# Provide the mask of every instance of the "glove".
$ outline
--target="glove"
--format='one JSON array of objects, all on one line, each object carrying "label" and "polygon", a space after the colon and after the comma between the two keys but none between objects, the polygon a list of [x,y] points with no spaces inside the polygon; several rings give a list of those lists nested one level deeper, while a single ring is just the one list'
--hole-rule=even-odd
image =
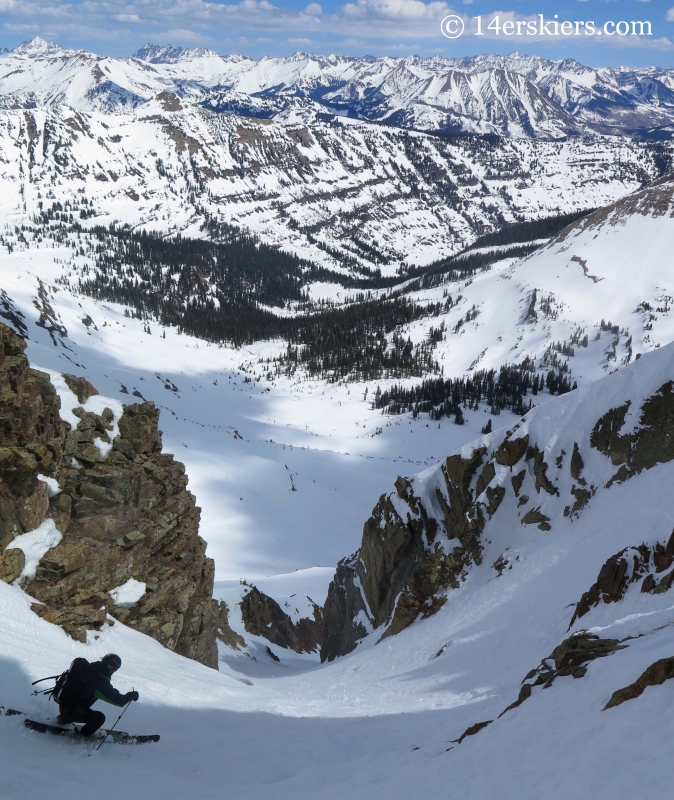
[{"label": "glove", "polygon": [[138,701],[139,697],[139,693],[136,691],[132,691],[127,694],[128,701]]}]

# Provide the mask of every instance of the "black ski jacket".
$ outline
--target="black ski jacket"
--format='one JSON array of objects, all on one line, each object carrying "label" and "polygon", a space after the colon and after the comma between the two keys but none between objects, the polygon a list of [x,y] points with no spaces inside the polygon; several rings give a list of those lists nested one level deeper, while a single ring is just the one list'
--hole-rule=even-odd
[{"label": "black ski jacket", "polygon": [[90,708],[98,699],[119,707],[125,706],[132,698],[132,692],[123,695],[112,686],[109,677],[99,661],[91,664],[91,670],[92,678],[83,685],[75,701],[67,704],[67,708]]}]

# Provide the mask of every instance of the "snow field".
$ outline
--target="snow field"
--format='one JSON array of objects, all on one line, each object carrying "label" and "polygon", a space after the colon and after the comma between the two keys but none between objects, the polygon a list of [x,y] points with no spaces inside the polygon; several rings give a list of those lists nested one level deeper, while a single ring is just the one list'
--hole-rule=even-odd
[{"label": "snow field", "polygon": [[[216,597],[227,600],[232,624],[248,641],[247,655],[221,648],[220,673],[180,657],[118,622],[80,645],[30,611],[30,600],[19,587],[0,584],[0,704],[43,717],[55,713],[43,698],[30,698],[30,682],[66,668],[77,654],[92,659],[117,651],[125,662],[114,683],[141,693],[120,726],[135,733],[161,733],[161,743],[140,748],[107,746],[95,755],[85,746],[24,730],[20,717],[0,717],[0,746],[4,759],[0,791],[13,798],[176,798],[375,798],[444,797],[453,790],[472,800],[495,798],[661,798],[670,786],[671,681],[605,713],[601,710],[613,691],[629,684],[654,660],[673,655],[672,598],[629,591],[624,602],[596,607],[576,625],[611,637],[633,636],[626,649],[591,663],[584,679],[560,678],[499,720],[497,715],[516,699],[522,679],[567,636],[574,604],[594,581],[604,560],[624,547],[667,540],[674,526],[671,464],[661,465],[596,494],[578,519],[565,518],[558,497],[533,497],[552,521],[548,533],[519,523],[512,495],[484,530],[485,558],[436,615],[377,645],[375,631],[353,654],[321,667],[316,655],[298,656],[273,648],[281,663],[265,658],[266,641],[245,635],[237,606],[245,577],[275,597],[295,619],[309,610],[308,595],[320,604],[336,561],[358,547],[363,523],[380,494],[391,491],[396,474],[417,474],[414,487],[432,493],[436,462],[474,440],[488,415],[468,411],[466,426],[381,416],[361,397],[362,386],[286,381],[244,383],[260,356],[283,344],[264,343],[236,351],[210,345],[167,328],[165,339],[142,332],[142,322],[125,317],[122,308],[68,293],[54,285],[69,249],[35,248],[0,257],[1,286],[24,314],[29,332],[28,356],[33,366],[52,371],[67,416],[75,405],[58,373],[84,374],[102,392],[85,407],[122,413],[118,403],[152,398],[161,407],[165,449],[184,462],[203,514],[201,531],[218,568]],[[634,408],[673,376],[674,358],[669,311],[655,312],[652,332],[635,309],[639,302],[667,304],[669,217],[629,219],[615,230],[585,230],[521,262],[505,261],[459,289],[467,299],[445,317],[450,325],[475,304],[482,312],[458,337],[440,345],[447,375],[462,375],[485,349],[478,368],[537,354],[584,324],[592,342],[570,360],[582,388],[561,398],[539,397],[540,405],[521,423],[520,432],[547,444],[545,458],[564,496],[569,487],[568,460],[575,441],[585,441],[603,411],[631,397]],[[625,360],[627,334],[620,334],[616,361],[606,357],[613,333],[594,338],[600,317],[630,331],[639,362],[588,386]],[[34,321],[38,277],[69,334],[55,343]],[[518,326],[535,287],[539,298],[552,292],[561,312]],[[586,472],[600,488],[616,469],[598,451],[582,447]],[[451,744],[469,725],[496,718],[496,722],[458,746]],[[499,578],[491,564],[505,554],[511,566]],[[493,423],[511,429],[518,419],[506,411]],[[567,458],[558,472],[553,464],[563,448]],[[86,328],[82,320],[88,313],[98,329]],[[631,414],[625,432],[637,423]]]}]

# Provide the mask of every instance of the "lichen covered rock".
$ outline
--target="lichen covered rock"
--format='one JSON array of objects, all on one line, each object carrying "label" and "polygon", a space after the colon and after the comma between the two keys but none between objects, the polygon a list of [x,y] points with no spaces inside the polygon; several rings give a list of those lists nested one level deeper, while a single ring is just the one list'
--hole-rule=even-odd
[{"label": "lichen covered rock", "polygon": [[25,564],[25,556],[22,550],[18,548],[6,550],[4,554],[0,555],[0,580],[6,583],[12,583],[20,576]]},{"label": "lichen covered rock", "polygon": [[76,396],[79,403],[83,404],[92,396],[99,394],[98,390],[85,378],[81,376],[76,376],[64,372],[63,377],[68,387]]},{"label": "lichen covered rock", "polygon": [[0,324],[0,553],[18,535],[36,529],[45,519],[49,508],[48,491],[45,483],[38,480],[38,474],[54,475],[59,468],[66,426],[59,417],[60,401],[46,374],[30,368],[25,353],[25,342],[4,324]]},{"label": "lichen covered rock", "polygon": [[[44,555],[34,578],[23,585],[27,593],[37,600],[32,609],[48,621],[58,624],[71,636],[85,642],[87,630],[97,630],[110,619],[118,619],[150,635],[167,647],[215,668],[217,664],[216,638],[218,607],[212,599],[213,562],[205,556],[205,542],[198,536],[199,510],[187,488],[184,466],[161,451],[161,435],[158,429],[159,411],[150,403],[126,407],[118,426],[122,435],[111,442],[114,415],[108,408],[99,416],[79,408],[74,411],[80,422],[74,431],[59,416],[60,400],[47,375],[30,368],[24,354],[26,343],[7,326],[0,324],[0,579],[11,583],[22,573],[25,559],[20,549],[5,549],[17,535],[37,529],[49,515],[63,536],[59,544]],[[134,608],[118,608],[109,592],[132,578],[146,583],[147,591]],[[68,375],[66,381],[82,403],[97,391],[86,379]],[[50,500],[49,487],[37,474],[56,478],[62,491]]]},{"label": "lichen covered rock", "polygon": [[[161,435],[158,429],[159,412],[151,402],[126,406],[119,423],[120,437],[115,439],[107,456],[98,443],[109,443],[112,413],[105,410],[101,416],[81,412],[78,428],[67,435],[64,451],[65,457],[59,476],[60,493],[51,502],[51,514],[64,538],[44,556],[34,578],[25,585],[26,592],[45,605],[35,607],[42,617],[61,625],[70,635],[84,642],[87,630],[97,630],[105,623],[107,614],[158,640],[163,646],[215,668],[217,664],[216,640],[218,607],[212,596],[214,569],[212,560],[205,557],[206,544],[198,535],[200,512],[188,490],[184,466],[170,455],[161,453]],[[109,592],[132,578],[147,584],[145,594],[133,608],[118,608]]]}]

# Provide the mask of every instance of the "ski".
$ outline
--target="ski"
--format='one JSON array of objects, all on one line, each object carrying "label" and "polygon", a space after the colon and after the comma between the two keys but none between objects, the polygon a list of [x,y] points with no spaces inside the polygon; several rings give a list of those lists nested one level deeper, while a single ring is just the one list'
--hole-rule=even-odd
[{"label": "ski", "polygon": [[92,737],[82,737],[78,735],[76,729],[49,724],[29,719],[24,719],[24,725],[30,729],[42,733],[50,733],[54,735],[63,736],[85,742],[90,741],[96,742],[101,740],[107,735],[107,741],[118,744],[142,744],[152,742],[159,742],[160,736],[156,734],[152,735],[134,735],[121,731],[110,731],[103,729],[99,730]]}]

